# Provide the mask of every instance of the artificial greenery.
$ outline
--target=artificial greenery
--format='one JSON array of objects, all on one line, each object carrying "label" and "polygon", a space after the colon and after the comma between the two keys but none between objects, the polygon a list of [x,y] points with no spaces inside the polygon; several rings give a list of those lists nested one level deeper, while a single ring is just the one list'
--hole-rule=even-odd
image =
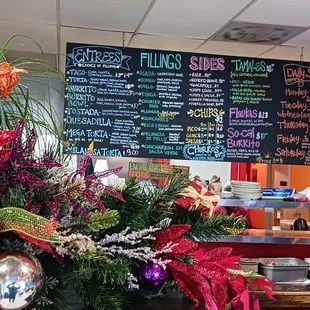
[{"label": "artificial greenery", "polygon": [[[190,224],[191,228],[186,234],[186,238],[202,242],[215,240],[236,230],[239,231],[245,229],[245,218],[221,214],[203,217],[200,210],[186,210],[174,204],[174,200],[179,198],[180,193],[188,184],[188,180],[183,177],[174,177],[168,185],[153,188],[145,187],[136,179],[128,179],[123,187],[119,189],[125,201],[120,201],[106,194],[101,196],[102,202],[107,209],[104,213],[94,210],[86,224],[80,216],[75,215],[70,230],[90,235],[98,241],[105,235],[120,232],[129,227],[132,230],[138,230],[157,225],[162,220],[169,219],[171,224]],[[72,260],[66,257],[63,263],[57,262],[52,256],[42,251],[36,252],[34,247],[26,248],[21,240],[17,237],[10,236],[10,239],[0,239],[0,251],[6,250],[11,246],[17,250],[25,251],[36,255],[42,263],[47,277],[54,278],[59,281],[56,286],[50,288],[48,295],[49,303],[41,301],[36,306],[36,310],[59,310],[58,301],[62,302],[68,309],[73,309],[84,303],[92,310],[121,310],[126,302],[128,303],[139,296],[143,297],[157,295],[155,291],[149,291],[144,289],[134,293],[126,287],[126,280],[128,273],[137,270],[139,266],[136,261],[123,257],[114,258],[98,256],[93,248],[88,249],[87,256]],[[19,207],[23,207],[22,203],[27,195],[20,187],[10,190],[10,195],[0,199],[2,205],[13,205]],[[175,283],[168,280],[164,289],[175,289]],[[39,214],[49,214],[49,209],[43,206]],[[182,258],[186,262],[191,264],[192,256]],[[69,296],[67,292],[68,288],[74,289]],[[148,241],[140,245],[149,245]]]},{"label": "artificial greenery", "polygon": [[[216,239],[231,233],[231,229],[240,231],[245,229],[245,221],[243,217],[228,216],[221,214],[205,218],[201,216],[201,211],[197,210],[185,210],[179,207],[173,205],[173,201],[178,198],[181,191],[188,185],[188,181],[183,177],[174,177],[168,185],[156,188],[143,187],[136,179],[128,179],[125,186],[121,189],[121,193],[126,202],[120,202],[106,195],[102,196],[103,203],[110,210],[109,215],[115,214],[115,221],[118,220],[118,224],[110,229],[101,231],[102,234],[118,232],[128,227],[133,230],[137,230],[156,225],[157,223],[165,218],[171,219],[171,223],[182,223],[191,224],[192,228],[187,232],[186,236],[197,241],[204,242]],[[124,285],[127,273],[137,267],[134,262],[123,259],[117,260],[113,262],[101,258],[91,257],[89,259],[76,261],[69,268],[62,272],[65,284],[71,286],[93,310],[99,310],[122,309],[125,301],[129,301],[133,298],[137,298],[137,295],[125,289]],[[139,293],[145,297],[154,295],[154,291],[148,291],[144,290]],[[172,281],[168,281],[165,288],[175,289],[175,283]],[[188,264],[192,260],[191,256],[183,258]],[[106,220],[102,216],[102,226]],[[112,210],[117,211],[117,213],[112,213]],[[96,225],[101,226],[98,221]],[[99,216],[96,220],[100,221]],[[96,236],[100,238],[100,234]]]},{"label": "artificial greenery", "polygon": [[125,187],[121,192],[126,202],[121,203],[110,197],[103,197],[104,203],[109,209],[113,209],[119,211],[120,220],[118,226],[113,229],[119,231],[129,227],[134,230],[143,228],[154,225],[160,221],[167,217],[171,219],[171,224],[189,224],[193,226],[187,234],[187,236],[196,241],[207,241],[214,240],[222,236],[228,235],[237,231],[243,231],[246,227],[246,223],[243,217],[228,216],[224,214],[217,214],[207,217],[201,216],[201,211],[193,209],[188,210],[178,207],[172,203],[178,198],[183,189],[188,186],[188,180],[182,176],[175,176],[167,186],[158,187],[151,190],[147,187],[142,187],[137,179],[128,179]]}]

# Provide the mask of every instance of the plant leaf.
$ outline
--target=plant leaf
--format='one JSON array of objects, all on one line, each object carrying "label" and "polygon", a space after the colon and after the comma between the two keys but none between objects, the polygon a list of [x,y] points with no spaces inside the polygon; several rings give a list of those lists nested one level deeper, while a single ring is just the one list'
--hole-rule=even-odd
[{"label": "plant leaf", "polygon": [[209,310],[218,310],[218,308],[214,302],[211,289],[209,285],[202,275],[198,272],[191,266],[182,262],[176,261],[172,261],[167,266],[176,282],[182,291],[189,297],[197,304],[199,304]]},{"label": "plant leaf", "polygon": [[174,241],[185,234],[191,227],[191,225],[185,224],[180,224],[176,225],[173,225],[168,227],[154,234],[155,237],[157,242],[160,243],[169,243],[170,241]]},{"label": "plant leaf", "polygon": [[226,269],[222,266],[216,263],[212,262],[213,263],[202,261],[200,261],[194,265],[194,268],[198,271],[209,280],[222,284],[224,284],[227,280],[229,278],[229,274]]},{"label": "plant leaf", "polygon": [[216,262],[225,258],[229,256],[232,251],[232,248],[226,247],[218,247],[207,252],[201,260],[203,261],[210,262]]}]

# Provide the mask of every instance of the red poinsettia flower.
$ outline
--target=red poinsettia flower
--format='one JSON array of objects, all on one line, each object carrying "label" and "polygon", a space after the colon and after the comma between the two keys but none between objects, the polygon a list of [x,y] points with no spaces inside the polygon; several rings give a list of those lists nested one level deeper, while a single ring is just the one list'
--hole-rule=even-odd
[{"label": "red poinsettia flower", "polygon": [[182,237],[191,227],[191,225],[181,224],[179,225],[173,225],[155,234],[155,237],[158,244],[156,247],[157,250],[161,250],[169,244],[171,247],[171,252],[166,254],[166,258],[169,258],[170,262],[167,264],[167,268],[182,291],[198,305],[199,304],[210,310],[218,310],[213,300],[211,288],[202,275],[193,265],[186,264],[176,259],[178,258],[193,253],[198,247],[197,243]]},{"label": "red poinsettia flower", "polygon": [[[173,225],[155,234],[157,244],[155,250],[161,250],[169,245],[171,248],[171,252],[165,254],[164,258],[171,260],[167,265],[167,267],[180,289],[198,305],[198,304],[209,310],[225,310],[227,302],[236,310],[259,310],[259,302],[255,294],[250,304],[249,283],[246,278],[241,275],[232,276],[228,270],[238,270],[237,263],[241,256],[228,256],[232,253],[232,248],[223,247],[214,249],[208,252],[199,260],[192,265],[184,263],[178,259],[196,251],[199,244],[183,237],[183,235],[191,228],[191,225],[182,224],[178,225]],[[251,282],[251,285],[262,287],[265,291],[268,297],[272,299],[272,292],[270,288],[272,284],[262,277]]]},{"label": "red poinsettia flower", "polygon": [[1,130],[0,133],[0,148],[4,147],[5,146],[13,140],[14,136],[14,131],[10,130]]},{"label": "red poinsettia flower", "polygon": [[[207,309],[214,310],[223,309],[219,308],[215,300],[213,290],[217,289],[216,294],[221,290],[225,291],[224,283],[228,277],[228,273],[225,268],[217,264],[206,256],[198,262],[192,265],[184,263],[177,259],[193,253],[198,249],[198,243],[182,237],[191,227],[191,225],[182,224],[178,225],[173,225],[154,235],[158,244],[156,247],[157,250],[161,250],[169,244],[171,247],[171,252],[167,253],[165,258],[169,259],[171,261],[167,264],[167,268],[182,291],[198,305],[199,304]],[[209,283],[218,281],[219,287]],[[212,282],[208,280],[212,278]]]},{"label": "red poinsettia flower", "polygon": [[[271,287],[276,283],[270,282],[263,277],[260,277],[251,279],[247,279],[241,274],[236,273],[236,275],[230,276],[226,283],[227,289],[227,294],[228,300],[234,310],[258,310],[260,309],[258,296],[253,292],[249,293],[251,288],[260,288],[264,290],[266,295],[269,299],[274,300],[274,299]],[[252,296],[252,298],[249,297]]]}]

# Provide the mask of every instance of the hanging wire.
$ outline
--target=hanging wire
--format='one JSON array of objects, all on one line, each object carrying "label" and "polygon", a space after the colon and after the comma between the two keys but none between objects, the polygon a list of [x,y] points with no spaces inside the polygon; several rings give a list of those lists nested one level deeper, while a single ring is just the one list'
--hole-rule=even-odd
[{"label": "hanging wire", "polygon": [[301,48],[300,61],[302,63],[304,59],[304,47],[302,46]]},{"label": "hanging wire", "polygon": [[125,46],[125,32],[123,32],[122,35],[122,47],[124,50]]}]

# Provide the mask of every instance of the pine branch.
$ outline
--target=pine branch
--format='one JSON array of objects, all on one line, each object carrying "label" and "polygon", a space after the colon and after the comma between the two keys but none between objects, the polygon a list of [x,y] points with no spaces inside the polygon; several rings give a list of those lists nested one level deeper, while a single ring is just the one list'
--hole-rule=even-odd
[{"label": "pine branch", "polygon": [[90,229],[92,232],[96,232],[108,229],[115,226],[119,223],[119,215],[117,211],[115,210],[107,210],[104,213],[96,211],[90,214],[90,217],[87,223],[87,225]]},{"label": "pine branch", "polygon": [[165,186],[161,187],[155,188],[153,193],[150,194],[150,198],[152,207],[152,213],[154,220],[158,221],[158,215],[163,213],[165,214],[168,210],[173,201],[175,201],[179,196],[180,192],[182,192],[184,188],[188,187],[188,180],[182,175],[176,175],[171,179],[169,184]]},{"label": "pine branch", "polygon": [[[12,207],[23,208],[25,203],[28,199],[33,196],[33,193],[28,193],[20,186],[16,186],[8,189],[8,194],[6,195],[0,195],[0,207]],[[1,175],[0,177],[0,183],[1,181]]]},{"label": "pine branch", "polygon": [[25,241],[20,238],[17,236],[6,233],[2,233],[0,240],[0,252],[2,253],[8,251],[25,251]]},{"label": "pine branch", "polygon": [[130,263],[128,260],[121,258],[109,259],[101,257],[93,259],[83,259],[75,261],[70,264],[66,264],[66,268],[63,273],[62,279],[64,284],[69,286],[75,290],[75,291],[84,302],[96,310],[107,310],[114,309],[116,310],[121,309],[123,302],[123,297],[120,288],[125,284],[128,272],[130,271]]},{"label": "pine branch", "polygon": [[86,305],[90,306],[93,310],[122,310],[124,302],[124,297],[119,293],[112,288],[107,286],[108,287],[100,286],[102,287],[96,286],[92,287],[90,284],[89,288],[81,289],[77,290],[77,293],[81,295]]},{"label": "pine branch", "polygon": [[120,220],[117,228],[113,231],[121,231],[128,227],[134,230],[142,229],[148,227],[149,219],[149,198],[145,194],[140,185],[138,181],[134,179],[128,179],[125,186],[122,190],[121,193],[125,200],[124,203],[117,200],[108,196],[104,196],[102,197],[105,207],[112,210],[113,209],[118,211]]},{"label": "pine branch", "polygon": [[51,289],[49,289],[47,293],[42,295],[40,299],[37,302],[34,309],[32,310],[72,310],[76,309],[75,305],[76,301],[77,300],[71,297],[74,296],[74,293],[70,291],[70,293],[67,288],[59,285],[58,286]]},{"label": "pine branch", "polygon": [[217,240],[221,238],[221,236],[230,235],[234,230],[238,231],[242,231],[246,229],[246,220],[242,217],[237,217],[233,215],[228,216],[224,214],[212,215],[211,217],[203,218],[201,215],[201,211],[197,210],[187,210],[176,206],[173,210],[171,219],[173,224],[188,224],[193,225],[187,234],[187,237],[199,242],[204,242],[213,240]]},{"label": "pine branch", "polygon": [[102,197],[104,205],[109,209],[113,209],[119,211],[120,220],[117,226],[117,232],[129,227],[133,230],[137,230],[156,225],[158,223],[164,218],[169,217],[170,213],[170,206],[174,200],[178,198],[181,191],[188,186],[187,179],[183,176],[177,176],[172,178],[170,183],[166,186],[155,188],[150,190],[149,188],[141,186],[139,182],[135,179],[131,179],[127,180],[126,185],[121,193],[125,200],[125,202],[123,203],[107,196]]}]

